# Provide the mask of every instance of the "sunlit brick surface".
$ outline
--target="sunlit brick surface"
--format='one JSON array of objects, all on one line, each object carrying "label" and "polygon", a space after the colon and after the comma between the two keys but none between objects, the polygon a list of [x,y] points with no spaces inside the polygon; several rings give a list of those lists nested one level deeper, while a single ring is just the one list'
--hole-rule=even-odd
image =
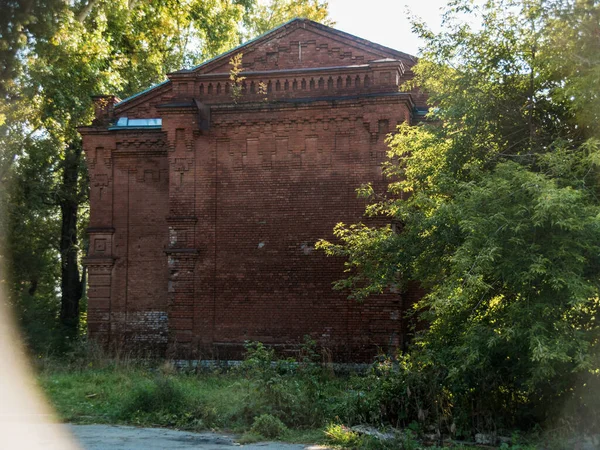
[{"label": "sunlit brick surface", "polygon": [[[389,351],[403,345],[406,336],[402,311],[418,297],[419,291],[388,293],[360,304],[346,298],[349,293],[332,291],[332,283],[343,276],[343,261],[325,257],[314,245],[320,238],[331,239],[335,223],[363,221],[364,201],[356,198],[356,188],[369,181],[379,193],[385,189],[381,168],[386,153],[385,137],[398,123],[414,121],[414,107],[423,106],[422,94],[398,92],[398,85],[411,77],[414,58],[308,21],[297,20],[242,48],[245,78],[242,96],[234,103],[229,77],[229,54],[196,69],[172,74],[169,82],[112,108],[110,98],[104,98],[93,126],[82,128],[91,184],[90,252],[86,261],[89,272],[89,336],[112,346],[134,346],[187,358],[238,358],[245,340],[259,340],[291,353],[306,334],[312,336],[335,361],[369,360],[379,351]],[[120,117],[162,118],[162,128],[142,130],[109,127]],[[259,93],[259,83],[267,89]]]}]

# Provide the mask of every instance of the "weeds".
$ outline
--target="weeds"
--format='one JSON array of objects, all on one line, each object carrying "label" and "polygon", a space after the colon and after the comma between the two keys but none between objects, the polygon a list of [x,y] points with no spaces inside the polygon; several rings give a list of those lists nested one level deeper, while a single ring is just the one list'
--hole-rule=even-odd
[{"label": "weeds", "polygon": [[126,398],[121,409],[121,418],[125,419],[142,414],[148,415],[161,413],[166,414],[177,415],[180,411],[189,409],[189,402],[180,384],[176,383],[172,379],[162,376],[160,376],[153,380],[136,386],[131,395]]},{"label": "weeds", "polygon": [[269,439],[273,439],[278,438],[284,434],[289,430],[284,423],[279,419],[269,414],[263,414],[255,419],[250,431],[255,434],[262,436]]},{"label": "weeds", "polygon": [[58,362],[53,360],[39,361],[40,382],[63,420],[82,423],[119,423],[146,426],[154,425],[196,430],[208,428],[218,429],[225,428],[241,431],[249,430],[258,418],[270,417],[295,430],[308,430],[322,427],[326,420],[332,419],[335,409],[331,407],[331,399],[336,398],[344,389],[345,380],[326,377],[317,367],[314,349],[302,349],[303,357],[299,363],[291,359],[277,360],[273,351],[260,343],[248,343],[246,358],[239,368],[223,373],[186,373],[177,371],[171,363],[135,359],[103,360],[95,357],[89,360],[68,359]]},{"label": "weeds", "polygon": [[288,426],[298,428],[307,428],[320,426],[329,415],[328,390],[338,390],[334,382],[327,383],[323,378],[323,374],[314,361],[314,341],[306,340],[301,352],[302,358],[299,364],[294,359],[276,360],[273,350],[267,348],[261,343],[246,343],[246,357],[238,370],[244,377],[246,392],[244,399],[246,418],[254,417],[256,413],[273,415],[282,421]]},{"label": "weeds", "polygon": [[244,71],[242,63],[243,55],[241,52],[233,56],[230,60],[230,64],[231,66],[229,79],[231,80],[231,96],[234,103],[238,103],[241,99],[243,95],[243,83],[246,78],[240,74]]},{"label": "weeds", "polygon": [[[472,440],[474,433],[457,416],[459,403],[440,387],[444,373],[433,367],[422,367],[418,361],[403,359],[394,362],[384,358],[376,362],[368,374],[338,378],[322,367],[315,342],[307,338],[296,360],[277,358],[273,350],[260,343],[247,343],[245,359],[239,367],[226,372],[216,371],[212,373],[177,370],[172,363],[148,359],[134,359],[123,355],[118,359],[108,360],[92,350],[90,359],[79,358],[74,355],[60,362],[42,359],[38,363],[40,383],[63,420],[78,423],[115,423],[142,426],[162,426],[198,431],[206,429],[225,429],[244,434],[242,442],[250,442],[271,439],[305,442],[326,439],[330,444],[345,448],[370,449],[415,449],[417,441],[440,442],[441,436],[456,437],[464,441]],[[513,437],[503,448],[510,450],[533,449],[536,442],[556,442],[547,448],[570,448],[559,442],[571,442],[565,432],[556,429],[551,436],[540,428],[535,435],[505,431],[504,435]],[[400,430],[395,439],[383,440],[375,436],[360,434],[348,427],[363,424]]]},{"label": "weeds", "polygon": [[352,449],[377,450],[416,450],[422,447],[411,432],[399,433],[393,438],[382,439],[371,435],[362,435],[345,426],[340,424],[332,423],[326,428],[324,432],[328,443],[337,447]]},{"label": "weeds", "polygon": [[344,447],[349,447],[358,446],[360,439],[358,433],[354,432],[347,427],[343,425],[339,424],[331,424],[325,429],[324,433],[327,439],[330,444],[337,445]]}]

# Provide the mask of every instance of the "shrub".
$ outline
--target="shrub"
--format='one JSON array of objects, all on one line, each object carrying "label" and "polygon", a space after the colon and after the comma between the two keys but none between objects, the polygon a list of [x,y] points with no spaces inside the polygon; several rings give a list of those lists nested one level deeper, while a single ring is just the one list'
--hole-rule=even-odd
[{"label": "shrub", "polygon": [[131,395],[125,400],[121,414],[121,418],[124,419],[141,414],[148,414],[163,413],[176,415],[187,408],[187,399],[183,391],[171,378],[163,377],[159,377],[150,382],[136,387]]},{"label": "shrub", "polygon": [[263,414],[262,416],[256,417],[252,426],[251,431],[253,433],[271,439],[277,438],[279,437],[288,431],[287,427],[280,419],[269,414]]},{"label": "shrub", "polygon": [[346,426],[339,424],[330,424],[324,431],[326,438],[329,443],[333,445],[337,445],[345,447],[351,447],[359,445],[360,439],[358,433],[354,432]]},{"label": "shrub", "polygon": [[274,350],[259,342],[246,342],[246,355],[240,369],[247,379],[247,392],[244,401],[244,417],[247,421],[261,414],[270,414],[277,417],[289,426],[299,427],[318,426],[323,424],[326,397],[320,382],[323,377],[321,372],[317,365],[313,362],[316,358],[314,348],[314,343],[308,342],[303,347],[300,367],[294,359],[276,360]]}]

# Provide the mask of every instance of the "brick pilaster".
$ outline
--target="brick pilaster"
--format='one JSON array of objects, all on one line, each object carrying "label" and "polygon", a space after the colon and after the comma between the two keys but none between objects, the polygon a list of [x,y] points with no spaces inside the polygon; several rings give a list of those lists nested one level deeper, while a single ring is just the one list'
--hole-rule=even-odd
[{"label": "brick pilaster", "polygon": [[[88,335],[94,340],[103,345],[108,345],[111,341],[111,301],[113,293],[112,282],[115,258],[113,252],[114,239],[113,210],[114,169],[113,164],[114,137],[101,128],[89,127],[80,129],[81,133],[84,137],[84,150],[90,181],[90,202],[91,208],[90,225],[87,230],[89,237],[89,247],[87,256],[83,262],[87,269],[88,289]],[[112,107],[115,98],[108,96],[102,104],[106,108]],[[98,109],[98,99],[94,100]]]},{"label": "brick pilaster", "polygon": [[169,185],[168,246],[166,250],[169,271],[168,292],[169,341],[169,354],[175,357],[179,355],[189,357],[193,349],[194,324],[195,272],[198,253],[195,232],[197,220],[195,208],[195,158],[193,130],[197,128],[197,110],[192,103],[165,105],[161,107],[163,118],[163,129],[167,134],[168,143]]}]

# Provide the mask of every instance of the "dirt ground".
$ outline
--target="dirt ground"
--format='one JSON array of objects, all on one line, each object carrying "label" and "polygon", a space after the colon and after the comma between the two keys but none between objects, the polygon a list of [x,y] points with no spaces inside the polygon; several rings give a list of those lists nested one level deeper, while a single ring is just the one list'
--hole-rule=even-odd
[{"label": "dirt ground", "polygon": [[235,443],[234,436],[214,433],[195,433],[156,428],[139,428],[123,426],[101,425],[68,425],[71,431],[79,442],[84,450],[161,450],[165,449],[174,450],[188,449],[201,450],[306,450],[323,450],[327,448],[318,445],[288,444],[276,442],[266,442],[242,445]]}]

